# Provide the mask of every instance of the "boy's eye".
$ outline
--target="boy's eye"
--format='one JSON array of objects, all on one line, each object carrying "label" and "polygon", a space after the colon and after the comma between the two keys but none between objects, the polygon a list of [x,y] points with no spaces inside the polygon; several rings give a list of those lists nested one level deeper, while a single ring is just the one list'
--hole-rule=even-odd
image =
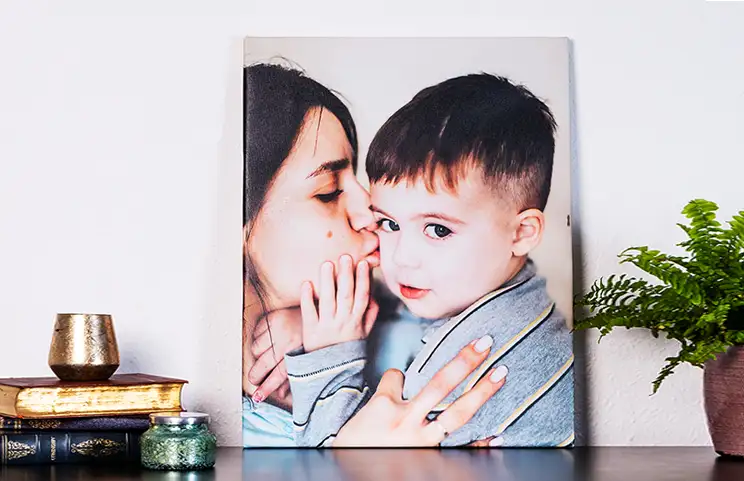
[{"label": "boy's eye", "polygon": [[343,192],[341,189],[337,189],[332,192],[320,194],[317,194],[315,197],[319,200],[324,203],[330,203],[336,200]]},{"label": "boy's eye", "polygon": [[386,232],[390,232],[399,231],[400,229],[399,225],[393,221],[389,219],[380,219],[377,224],[382,230]]},{"label": "boy's eye", "polygon": [[424,231],[426,235],[432,238],[437,239],[441,239],[446,237],[453,233],[452,231],[446,227],[438,224],[429,224]]}]

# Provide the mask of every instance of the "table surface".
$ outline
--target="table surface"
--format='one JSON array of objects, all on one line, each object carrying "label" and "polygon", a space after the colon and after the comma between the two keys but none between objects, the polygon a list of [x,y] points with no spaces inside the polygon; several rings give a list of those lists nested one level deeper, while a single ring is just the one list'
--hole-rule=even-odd
[{"label": "table surface", "polygon": [[144,470],[136,466],[111,467],[84,465],[28,466],[5,466],[0,469],[0,481],[65,481],[94,479],[103,480],[179,481],[236,480],[241,479],[283,481],[327,480],[350,481],[413,480],[419,481],[491,479],[495,480],[540,481],[596,480],[601,481],[744,481],[744,460],[718,457],[711,448],[699,447],[664,448],[608,447],[604,448],[543,449],[363,449],[312,450],[219,448],[215,469],[199,472],[161,472]]}]

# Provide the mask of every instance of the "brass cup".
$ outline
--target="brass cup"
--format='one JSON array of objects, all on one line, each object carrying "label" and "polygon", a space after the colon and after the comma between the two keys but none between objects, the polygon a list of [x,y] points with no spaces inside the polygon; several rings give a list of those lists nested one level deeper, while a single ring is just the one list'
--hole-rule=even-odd
[{"label": "brass cup", "polygon": [[50,368],[62,381],[96,381],[109,379],[119,367],[120,359],[113,324],[112,316],[107,314],[57,314],[54,329],[48,360]]}]

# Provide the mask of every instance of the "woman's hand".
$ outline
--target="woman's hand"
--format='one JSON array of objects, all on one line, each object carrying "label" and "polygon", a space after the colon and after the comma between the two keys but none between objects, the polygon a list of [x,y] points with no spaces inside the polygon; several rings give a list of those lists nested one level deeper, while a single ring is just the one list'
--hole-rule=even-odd
[{"label": "woman's hand", "polygon": [[450,434],[467,423],[483,404],[504,385],[507,372],[506,366],[501,366],[492,370],[469,391],[463,394],[433,421],[427,421],[426,416],[438,404],[486,359],[493,340],[488,335],[464,347],[459,354],[435,375],[423,389],[411,401],[402,400],[404,378],[402,372],[392,369],[385,372],[375,393],[368,403],[344,425],[334,441],[333,447],[414,447],[437,446]]},{"label": "woman's hand", "polygon": [[365,338],[371,329],[379,310],[377,304],[370,300],[370,266],[364,259],[358,263],[355,274],[352,259],[348,254],[339,258],[338,279],[334,278],[334,266],[332,262],[325,262],[320,268],[320,285],[318,291],[318,305],[316,309],[314,288],[311,282],[303,283],[301,296],[302,328],[303,345],[306,352],[311,352],[332,345]]},{"label": "woman's hand", "polygon": [[287,373],[283,360],[284,354],[298,348],[302,345],[302,318],[299,308],[288,308],[273,311],[259,320],[254,330],[251,351],[256,359],[248,374],[248,381],[259,387],[251,398],[256,402],[261,402],[287,382]]}]

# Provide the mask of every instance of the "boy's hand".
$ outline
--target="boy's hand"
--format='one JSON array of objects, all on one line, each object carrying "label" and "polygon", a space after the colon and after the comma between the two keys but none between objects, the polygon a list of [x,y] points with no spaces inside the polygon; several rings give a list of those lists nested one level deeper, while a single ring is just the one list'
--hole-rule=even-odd
[{"label": "boy's hand", "polygon": [[379,309],[376,303],[370,300],[370,270],[367,261],[360,261],[357,266],[355,276],[351,256],[345,255],[340,258],[337,287],[334,278],[334,266],[332,262],[326,262],[321,267],[318,297],[319,301],[317,310],[314,299],[314,290],[311,282],[305,282],[302,287],[301,303],[304,351],[311,352],[332,345],[365,338],[369,332],[376,318]]}]

